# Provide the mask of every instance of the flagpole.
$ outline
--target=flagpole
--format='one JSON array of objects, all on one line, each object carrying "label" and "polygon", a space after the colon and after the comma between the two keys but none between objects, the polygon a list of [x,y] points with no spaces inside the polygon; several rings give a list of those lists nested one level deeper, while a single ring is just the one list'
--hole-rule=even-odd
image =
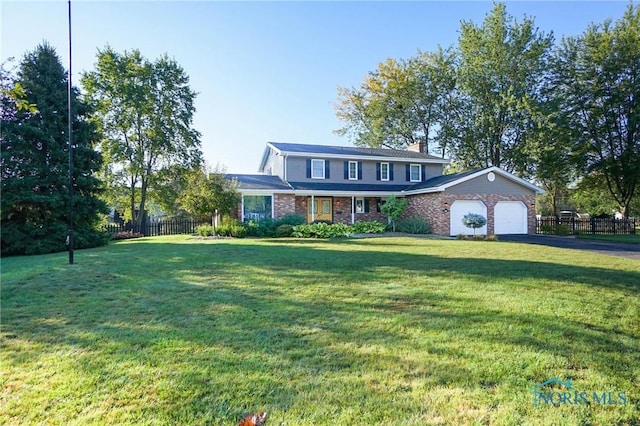
[{"label": "flagpole", "polygon": [[72,130],[72,65],[71,20],[71,0],[68,0],[68,36],[69,58],[68,89],[68,142],[69,164],[69,180],[68,184],[69,198],[68,217],[69,225],[69,229],[67,238],[67,242],[69,254],[69,265],[74,263],[73,212],[73,186],[74,182],[73,177],[73,153]]}]

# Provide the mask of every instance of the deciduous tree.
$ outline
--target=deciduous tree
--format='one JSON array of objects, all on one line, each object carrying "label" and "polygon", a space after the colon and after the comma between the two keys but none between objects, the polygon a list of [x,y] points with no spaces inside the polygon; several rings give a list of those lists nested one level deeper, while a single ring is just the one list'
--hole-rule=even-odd
[{"label": "deciduous tree", "polygon": [[622,214],[628,217],[630,205],[640,183],[640,7],[630,4],[623,17],[613,24],[609,19],[600,25],[591,25],[581,36],[565,38],[555,54],[554,69],[556,73],[555,88],[558,99],[562,100],[562,110],[567,116],[567,128],[578,130],[571,149],[577,154],[576,165],[582,177],[593,175],[595,180],[602,181],[617,204]]},{"label": "deciduous tree", "polygon": [[189,86],[189,79],[186,73],[176,62],[165,55],[153,62],[146,59],[136,50],[120,54],[108,47],[98,53],[95,70],[84,74],[82,80],[88,98],[95,106],[96,112],[93,116],[104,136],[99,145],[106,161],[102,174],[110,186],[117,189],[127,188],[129,204],[128,210],[136,225],[141,227],[150,188],[154,188],[158,174],[175,165],[187,168],[196,167],[203,161],[200,146],[200,134],[193,128],[194,100],[196,95]]},{"label": "deciduous tree", "polygon": [[460,58],[458,74],[461,97],[458,111],[459,137],[453,150],[457,160],[463,162],[467,168],[495,166],[523,175],[527,175],[529,162],[525,153],[535,131],[535,110],[539,101],[538,95],[544,70],[548,67],[548,59],[553,40],[552,35],[541,33],[535,26],[533,19],[525,17],[520,23],[507,13],[505,3],[497,3],[479,27],[469,20],[462,23],[458,46]]},{"label": "deciduous tree", "polygon": [[350,137],[356,145],[400,149],[416,143],[423,144],[427,153],[431,150],[444,156],[447,144],[451,104],[454,99],[452,95],[455,85],[454,54],[449,50],[439,49],[436,53],[420,52],[408,60],[389,59],[379,64],[377,70],[368,75],[359,88],[338,88],[338,103],[335,105],[337,116],[345,125],[335,133]]}]

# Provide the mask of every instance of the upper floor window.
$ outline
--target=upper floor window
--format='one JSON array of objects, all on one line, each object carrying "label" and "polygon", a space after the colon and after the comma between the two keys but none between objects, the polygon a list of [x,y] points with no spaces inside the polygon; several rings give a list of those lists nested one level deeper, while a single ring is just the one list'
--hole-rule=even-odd
[{"label": "upper floor window", "polygon": [[325,160],[319,159],[312,159],[311,162],[311,178],[316,179],[325,179]]},{"label": "upper floor window", "polygon": [[421,165],[419,164],[411,164],[410,167],[410,181],[413,182],[420,182],[421,180]]},{"label": "upper floor window", "polygon": [[389,181],[390,177],[389,176],[389,163],[381,163],[380,168],[380,177],[382,181]]},{"label": "upper floor window", "polygon": [[351,180],[357,180],[358,178],[358,162],[356,161],[349,161],[348,166],[348,179]]}]

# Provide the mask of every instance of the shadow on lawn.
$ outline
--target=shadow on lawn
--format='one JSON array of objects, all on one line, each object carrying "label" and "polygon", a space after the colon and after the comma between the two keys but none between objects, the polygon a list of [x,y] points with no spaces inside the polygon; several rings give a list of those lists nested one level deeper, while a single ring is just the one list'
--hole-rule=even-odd
[{"label": "shadow on lawn", "polygon": [[[109,394],[99,378],[113,376],[115,366],[137,364],[149,366],[160,386],[171,382],[164,403],[150,408],[150,415],[182,420],[186,411],[218,423],[261,405],[287,411],[298,397],[307,398],[315,392],[307,377],[332,382],[345,377],[390,370],[402,392],[402,381],[420,380],[430,386],[453,386],[494,384],[510,380],[505,374],[528,376],[534,384],[543,381],[547,372],[521,371],[513,360],[503,360],[507,373],[490,370],[485,359],[477,359],[476,348],[506,346],[545,353],[566,359],[564,369],[594,368],[604,375],[631,381],[639,336],[625,330],[568,319],[549,310],[516,314],[459,288],[440,290],[436,283],[447,286],[452,276],[472,278],[483,285],[504,286],[504,291],[527,291],[517,283],[525,279],[547,280],[615,289],[626,297],[637,297],[640,284],[640,272],[633,272],[520,260],[445,258],[431,255],[385,251],[382,241],[378,251],[345,251],[343,242],[334,249],[311,241],[219,244],[163,244],[163,260],[144,255],[158,249],[158,244],[141,241],[112,251],[117,254],[81,260],[79,268],[34,278],[30,283],[3,283],[2,301],[5,342],[25,338],[54,347],[67,346],[89,350],[98,356],[80,358],[76,367],[87,376],[96,376],[95,387]],[[398,280],[398,271],[432,278],[436,284],[426,291]],[[118,263],[126,260],[136,266],[125,277],[118,273]],[[24,353],[14,366],[31,357]],[[418,350],[425,360],[412,357]],[[620,365],[621,359],[628,360],[629,366]]]}]

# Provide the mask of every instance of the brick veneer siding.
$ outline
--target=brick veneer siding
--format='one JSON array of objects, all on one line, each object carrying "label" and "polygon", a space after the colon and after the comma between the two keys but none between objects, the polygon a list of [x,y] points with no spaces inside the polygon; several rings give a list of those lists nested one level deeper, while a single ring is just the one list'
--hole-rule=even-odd
[{"label": "brick veneer siding", "polygon": [[274,194],[274,219],[278,219],[286,215],[291,214],[298,214],[296,207],[296,197],[292,194]]},{"label": "brick veneer siding", "polygon": [[527,208],[528,222],[528,233],[535,233],[536,218],[535,217],[535,209],[531,207],[535,202],[535,195],[511,195],[489,194],[450,194],[443,192],[438,193],[414,195],[408,197],[408,206],[402,218],[416,216],[421,217],[428,221],[431,225],[432,233],[447,236],[450,234],[450,216],[449,212],[444,212],[445,206],[449,211],[454,201],[459,200],[480,200],[487,206],[487,230],[488,234],[494,234],[494,208],[498,201],[522,201]]},{"label": "brick veneer siding", "polygon": [[[333,223],[340,223],[351,224],[351,215],[352,205],[351,207],[352,197],[333,197]],[[355,213],[354,218],[355,221],[370,221],[377,220],[386,223],[386,216],[382,213],[377,212],[377,199],[366,197],[369,201],[369,212],[363,213]],[[304,217],[307,218],[308,206],[308,196],[297,196],[295,199],[295,213]]]}]

